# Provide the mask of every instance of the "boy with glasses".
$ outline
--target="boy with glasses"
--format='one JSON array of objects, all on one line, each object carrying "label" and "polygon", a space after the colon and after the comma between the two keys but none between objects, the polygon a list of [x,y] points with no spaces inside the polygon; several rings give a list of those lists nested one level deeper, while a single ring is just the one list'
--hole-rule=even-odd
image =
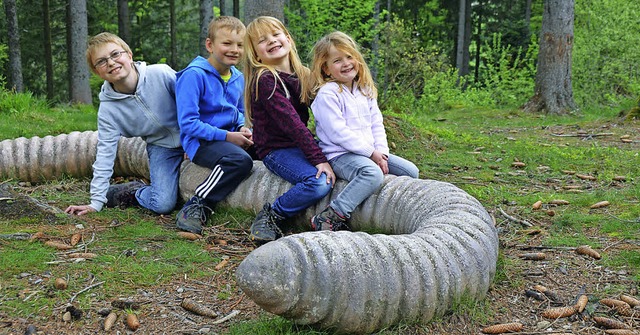
[{"label": "boy with glasses", "polygon": [[[141,206],[159,214],[169,214],[174,208],[178,198],[179,168],[184,156],[180,142],[175,99],[175,71],[165,64],[148,65],[143,62],[133,61],[131,51],[127,43],[114,34],[104,32],[92,37],[89,41],[86,56],[90,70],[104,80],[99,96],[100,102],[98,113],[98,139],[96,159],[93,165],[93,178],[90,185],[90,205],[70,205],[64,212],[71,214],[81,215],[102,210],[103,206],[112,207],[122,207]],[[138,181],[110,186],[109,182],[112,177],[118,142],[121,137],[140,137],[147,143],[146,148],[149,160],[150,186]]]}]

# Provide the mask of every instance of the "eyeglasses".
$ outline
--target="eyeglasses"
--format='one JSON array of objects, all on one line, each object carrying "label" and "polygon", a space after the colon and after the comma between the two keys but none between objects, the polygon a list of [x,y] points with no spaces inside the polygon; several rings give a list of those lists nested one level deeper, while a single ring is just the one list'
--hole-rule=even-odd
[{"label": "eyeglasses", "polygon": [[123,50],[124,51],[115,51],[110,54],[109,57],[105,58],[101,58],[94,64],[94,68],[102,68],[107,66],[109,58],[113,61],[114,61],[118,60],[121,56],[123,54],[128,52]]}]

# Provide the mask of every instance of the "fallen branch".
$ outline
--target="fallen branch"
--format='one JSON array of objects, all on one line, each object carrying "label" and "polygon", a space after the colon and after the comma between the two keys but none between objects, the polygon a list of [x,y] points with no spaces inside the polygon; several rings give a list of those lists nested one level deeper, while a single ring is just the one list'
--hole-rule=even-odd
[{"label": "fallen branch", "polygon": [[72,303],[78,295],[87,291],[93,288],[101,285],[105,283],[105,281],[103,281],[91,285],[79,291],[72,296],[70,300],[70,303]]},{"label": "fallen branch", "polygon": [[229,320],[230,319],[234,317],[241,312],[238,310],[233,310],[231,313],[223,317],[212,322],[212,324],[219,324]]},{"label": "fallen branch", "polygon": [[597,133],[595,134],[551,134],[552,136],[561,137],[584,137],[588,138],[591,137],[608,136],[612,136],[615,134],[613,133]]},{"label": "fallen branch", "polygon": [[0,234],[0,239],[9,239],[22,240],[26,240],[30,239],[32,235],[28,233],[13,233],[11,234]]},{"label": "fallen branch", "polygon": [[509,215],[500,208],[498,208],[499,212],[507,219],[514,222],[521,224],[528,227],[532,227],[533,225],[527,221],[526,220],[522,220]]}]

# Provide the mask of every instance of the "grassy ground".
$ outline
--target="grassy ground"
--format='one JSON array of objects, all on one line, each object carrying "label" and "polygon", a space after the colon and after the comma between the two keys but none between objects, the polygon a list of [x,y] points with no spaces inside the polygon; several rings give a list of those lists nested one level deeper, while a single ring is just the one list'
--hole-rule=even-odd
[{"label": "grassy ground", "polygon": [[[526,297],[524,291],[537,282],[561,292],[566,303],[584,286],[590,297],[591,313],[608,313],[597,301],[601,298],[627,293],[636,295],[640,276],[640,185],[640,145],[639,122],[619,120],[616,110],[591,110],[578,115],[558,117],[525,114],[516,110],[478,110],[458,109],[445,112],[387,116],[386,123],[392,150],[416,162],[423,178],[451,182],[477,198],[495,218],[500,236],[501,253],[496,278],[485,301],[464,301],[454,307],[454,313],[438,319],[428,325],[403,325],[380,334],[477,334],[482,326],[502,322],[521,322],[530,330],[537,329],[542,319],[538,317],[545,304]],[[50,334],[75,333],[98,333],[103,321],[100,309],[111,308],[118,311],[119,321],[114,329],[125,330],[123,321],[125,313],[136,313],[141,321],[142,333],[198,333],[261,334],[325,334],[264,313],[238,290],[233,279],[234,268],[255,246],[246,239],[246,232],[254,214],[227,208],[218,209],[202,239],[191,241],[176,235],[172,215],[159,217],[138,209],[109,209],[80,219],[47,212],[38,215],[20,200],[23,195],[59,209],[88,201],[88,180],[63,179],[36,185],[7,179],[4,183],[14,188],[17,193],[1,198],[0,239],[0,333],[23,333],[29,323]],[[194,298],[215,310],[220,318],[241,311],[228,321],[214,324],[213,320],[187,313],[178,305],[184,297]],[[578,334],[603,334],[586,315],[579,320],[567,320],[546,326]],[[21,117],[14,117],[16,124],[4,123],[0,139],[47,134],[42,132],[28,133]],[[81,241],[70,251],[91,253],[95,256],[76,259],[68,257],[70,252],[45,245],[46,240],[70,243],[73,234],[81,234]],[[574,247],[589,244],[604,256],[598,261],[574,254]],[[87,121],[79,121],[72,126],[52,126],[53,134],[73,130],[92,129],[91,111]],[[517,255],[532,250],[546,252],[550,257],[540,262],[525,261]],[[79,320],[68,322],[62,320],[70,302],[84,313]],[[136,307],[116,308],[112,303],[123,299],[137,302]],[[68,285],[67,289],[54,289],[55,278],[64,278]],[[593,209],[589,206],[607,200],[609,206]],[[56,125],[58,119],[48,114],[46,121]],[[632,318],[624,321],[637,327],[637,322]],[[537,210],[532,206],[538,201],[542,202]],[[18,133],[7,130],[21,129]]]}]

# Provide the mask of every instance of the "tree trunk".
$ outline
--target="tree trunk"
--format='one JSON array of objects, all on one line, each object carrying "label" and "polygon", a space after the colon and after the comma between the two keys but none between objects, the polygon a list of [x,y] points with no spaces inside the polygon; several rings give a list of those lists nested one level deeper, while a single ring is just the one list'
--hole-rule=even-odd
[{"label": "tree trunk", "polygon": [[475,41],[476,45],[475,61],[474,76],[474,81],[476,84],[479,80],[479,71],[481,59],[482,29],[482,23],[484,15],[484,0],[479,0],[477,8],[476,37]]},{"label": "tree trunk", "polygon": [[20,34],[17,15],[16,0],[4,0],[7,21],[9,56],[9,85],[12,90],[20,93],[24,91],[21,60],[20,39]]},{"label": "tree trunk", "polygon": [[220,16],[224,16],[227,15],[226,12],[226,5],[225,0],[219,0],[219,2]]},{"label": "tree trunk", "polygon": [[285,23],[284,18],[284,0],[264,0],[262,1],[246,1],[244,10],[245,16],[245,23],[247,24],[257,17],[262,16],[271,16],[276,18]]},{"label": "tree trunk", "polygon": [[46,80],[46,95],[48,100],[52,100],[54,97],[54,84],[53,65],[52,42],[50,20],[50,15],[49,0],[43,0],[42,4],[43,16],[43,33],[44,55],[45,66]]},{"label": "tree trunk", "polygon": [[456,57],[456,66],[458,70],[458,75],[463,76],[469,74],[469,55],[470,33],[470,2],[466,0],[460,0],[459,5],[458,36],[457,40]]},{"label": "tree trunk", "polygon": [[208,36],[208,26],[210,22],[214,18],[213,7],[213,0],[200,0],[200,41],[199,45],[200,51],[200,55],[206,58],[209,54],[206,48],[205,43],[206,39]]},{"label": "tree trunk", "polygon": [[175,0],[169,0],[170,8],[170,57],[169,64],[174,70],[177,66],[177,48],[176,25],[177,27],[176,20],[176,11]]},{"label": "tree trunk", "polygon": [[[377,83],[378,70],[380,61],[379,60],[379,38],[380,34],[378,31],[373,37],[371,49],[372,53],[372,60],[371,73],[373,78]],[[380,25],[380,1],[376,1],[374,9],[374,14],[375,26],[377,32]]]},{"label": "tree trunk", "polygon": [[576,105],[573,98],[571,70],[574,17],[574,0],[545,0],[542,24],[534,95],[522,108],[527,112],[535,112],[544,111],[550,114],[566,114],[576,109]]},{"label": "tree trunk", "polygon": [[130,38],[131,37],[130,30],[130,22],[128,4],[128,0],[117,0],[118,20],[118,31],[119,37],[129,44],[131,43]]},{"label": "tree trunk", "polygon": [[67,11],[67,40],[68,60],[70,91],[70,101],[73,103],[92,104],[92,100],[91,91],[89,83],[89,71],[85,56],[88,34],[88,28],[86,0],[69,0]]},{"label": "tree trunk", "polygon": [[240,7],[239,0],[233,0],[233,16],[237,18],[240,18]]}]

